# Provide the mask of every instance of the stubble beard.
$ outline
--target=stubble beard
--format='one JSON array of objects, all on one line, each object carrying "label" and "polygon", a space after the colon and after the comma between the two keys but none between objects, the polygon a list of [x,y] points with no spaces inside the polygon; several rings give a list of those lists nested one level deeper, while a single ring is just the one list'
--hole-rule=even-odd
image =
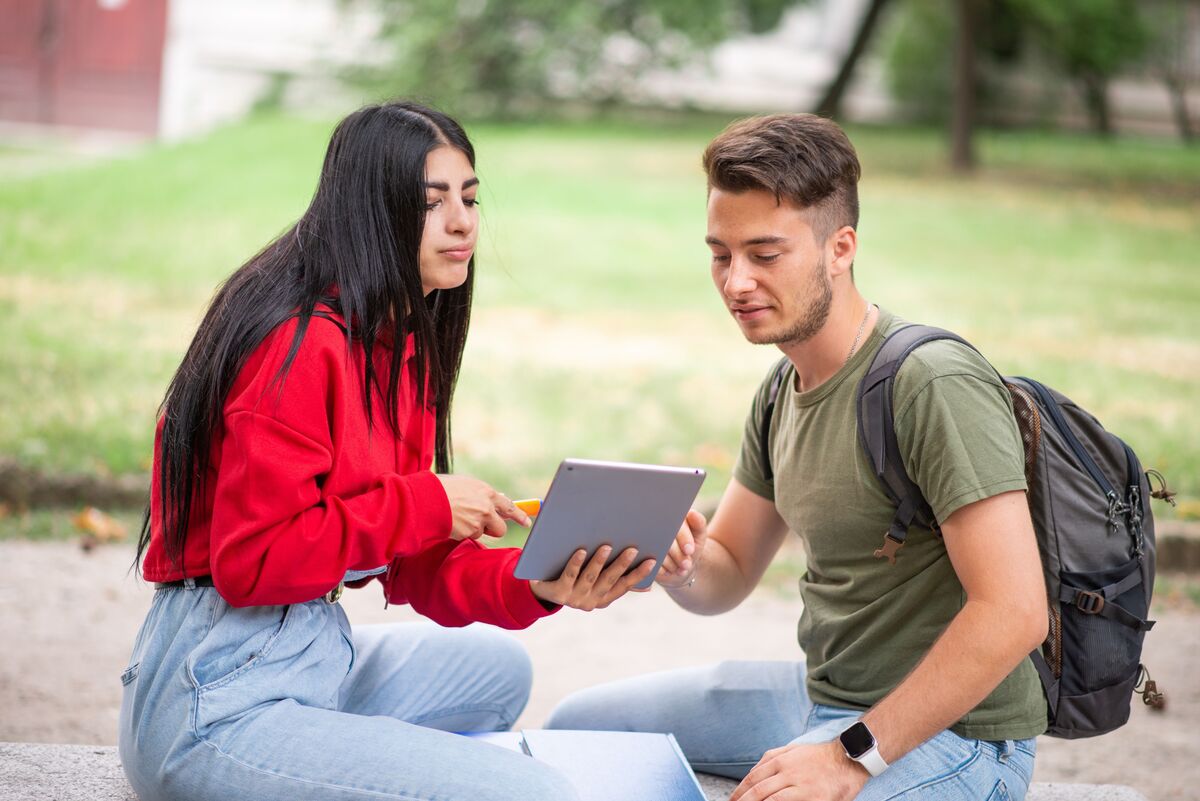
[{"label": "stubble beard", "polygon": [[826,272],[826,261],[823,257],[812,272],[806,294],[808,299],[799,318],[788,328],[781,332],[764,332],[762,337],[747,336],[753,344],[785,345],[802,343],[812,338],[824,327],[830,313],[833,297],[832,284]]}]

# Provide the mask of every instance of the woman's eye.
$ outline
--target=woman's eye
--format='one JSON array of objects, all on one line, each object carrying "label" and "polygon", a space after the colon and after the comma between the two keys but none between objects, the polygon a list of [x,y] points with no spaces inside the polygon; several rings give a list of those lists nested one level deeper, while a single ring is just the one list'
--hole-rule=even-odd
[{"label": "woman's eye", "polygon": [[477,207],[482,204],[480,202],[477,198],[464,198],[463,202],[466,207],[470,208]]},{"label": "woman's eye", "polygon": [[425,205],[425,211],[431,211],[438,207],[441,203],[441,199],[436,199],[438,200],[427,201]]}]

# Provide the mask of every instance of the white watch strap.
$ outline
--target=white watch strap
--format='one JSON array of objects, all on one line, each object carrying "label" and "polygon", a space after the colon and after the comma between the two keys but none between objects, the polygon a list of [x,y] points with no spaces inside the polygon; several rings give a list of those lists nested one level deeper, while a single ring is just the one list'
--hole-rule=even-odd
[{"label": "white watch strap", "polygon": [[889,766],[880,754],[877,744],[856,760],[865,767],[870,774],[874,777],[881,775]]}]

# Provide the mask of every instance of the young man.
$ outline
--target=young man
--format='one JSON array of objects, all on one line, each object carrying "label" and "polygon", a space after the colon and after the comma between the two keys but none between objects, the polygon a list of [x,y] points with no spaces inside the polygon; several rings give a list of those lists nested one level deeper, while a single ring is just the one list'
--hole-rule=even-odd
[{"label": "young man", "polygon": [[765,379],[752,404],[734,474],[710,525],[693,510],[657,579],[683,609],[708,616],[732,609],[751,593],[790,529],[802,538],[807,556],[798,636],[808,664],[735,662],[639,677],[583,691],[565,700],[551,716],[548,727],[672,731],[696,769],[743,779],[730,801],[920,797],[944,799],[1021,799],[1032,777],[1035,738],[1046,726],[1046,707],[1036,672],[1027,656],[1046,636],[1047,608],[1037,546],[1026,504],[1022,447],[1007,392],[990,366],[971,349],[946,341],[925,345],[906,360],[895,385],[894,422],[906,466],[940,521],[940,537],[914,526],[894,562],[875,556],[895,511],[856,441],[855,389],[885,337],[904,322],[863,298],[853,282],[860,168],[853,146],[835,123],[811,115],[779,115],[736,122],[711,143],[702,159],[708,178],[708,234],[714,283],[748,342],[776,345],[790,359],[769,426],[770,475],[762,455],[762,422],[771,376]]}]

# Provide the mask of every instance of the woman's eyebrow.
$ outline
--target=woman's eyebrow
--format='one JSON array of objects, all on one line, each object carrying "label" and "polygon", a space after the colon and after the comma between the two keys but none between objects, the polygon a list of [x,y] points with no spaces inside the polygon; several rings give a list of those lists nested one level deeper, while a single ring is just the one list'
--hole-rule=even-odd
[{"label": "woman's eyebrow", "polygon": [[[449,191],[449,183],[441,181],[428,181],[423,185],[428,189],[432,189],[440,191]],[[473,177],[463,182],[462,187],[463,191],[481,183],[477,177]]]}]

